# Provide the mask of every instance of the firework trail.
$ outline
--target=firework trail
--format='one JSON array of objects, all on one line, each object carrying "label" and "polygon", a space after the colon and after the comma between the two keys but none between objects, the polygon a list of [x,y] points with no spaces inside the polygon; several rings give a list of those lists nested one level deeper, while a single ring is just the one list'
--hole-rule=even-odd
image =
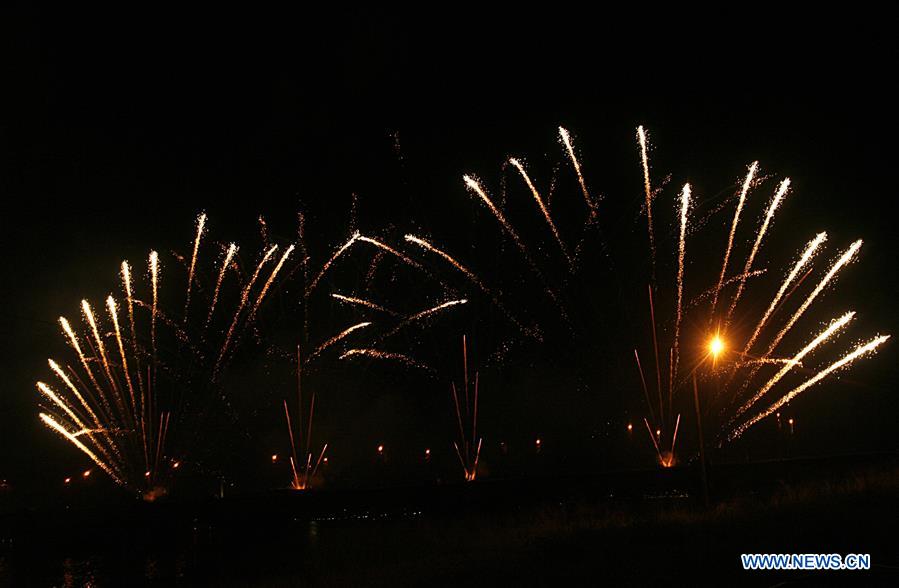
[{"label": "firework trail", "polygon": [[739,281],[760,276],[768,272],[764,267],[763,269],[754,270],[748,273],[732,276],[724,281],[720,287],[714,286],[708,289],[695,297],[686,304],[686,308],[691,308],[699,303],[715,294],[723,288]]},{"label": "firework trail", "polygon": [[66,386],[73,394],[78,401],[80,405],[87,413],[94,426],[100,429],[101,425],[95,412],[91,407],[90,403],[84,398],[79,390],[56,362],[52,359],[48,359],[48,364],[51,369],[63,382]]},{"label": "firework trail", "polygon": [[88,322],[95,339],[101,362],[110,385],[119,410],[119,415],[124,419],[129,416],[124,404],[124,400],[119,392],[116,380],[113,375],[103,341],[98,329],[95,317],[91,308],[87,300],[82,300],[81,304],[83,313]]},{"label": "firework trail", "polygon": [[[764,220],[746,263],[743,273],[747,273],[751,270],[753,262],[773,216],[785,195],[790,185],[790,179],[788,178],[782,181],[768,209]],[[725,323],[729,322],[730,319],[743,291],[745,281],[741,281],[738,286],[737,291],[730,305]]]},{"label": "firework trail", "polygon": [[[294,490],[304,490],[309,487],[325,455],[328,445],[325,443],[317,459],[313,465],[312,440],[312,432],[316,395],[314,390],[310,398],[305,445],[300,445],[303,441],[303,418],[302,377],[302,361],[299,344],[296,357],[297,369],[297,430],[295,435],[291,420],[289,407],[286,398],[283,402],[292,455],[290,461],[293,478],[291,486]],[[305,467],[302,471],[297,468],[299,460],[298,447],[305,456]],[[299,442],[294,438],[299,437]]]},{"label": "firework trail", "polygon": [[821,232],[807,245],[801,257],[796,263],[778,291],[756,327],[752,335],[746,344],[743,351],[744,354],[748,353],[757,339],[761,331],[776,308],[787,289],[802,269],[809,261],[817,250],[826,240],[827,236],[826,232]]},{"label": "firework trail", "polygon": [[530,258],[525,245],[521,238],[502,213],[494,204],[477,181],[477,180],[468,175],[464,175],[463,179],[467,187],[479,197],[491,211],[524,255]]},{"label": "firework trail", "polygon": [[423,370],[431,373],[433,369],[425,365],[404,354],[384,351],[370,348],[354,348],[347,351],[338,358],[342,360],[358,356],[367,357],[375,359],[388,360],[396,361],[411,367]]},{"label": "firework trail", "polygon": [[393,255],[401,260],[405,263],[417,269],[423,269],[421,265],[407,256],[393,248],[378,240],[368,237],[359,235],[356,240],[368,243]]},{"label": "firework trail", "polygon": [[493,291],[486,286],[477,275],[448,254],[425,240],[411,234],[407,234],[404,238],[407,241],[417,245],[428,251],[437,255],[442,258],[464,275],[482,291],[488,296],[493,303],[503,314],[512,323],[523,333],[535,339],[540,339],[540,332],[534,327],[527,327],[521,324],[508,310]]},{"label": "firework trail", "polygon": [[188,279],[184,311],[184,320],[187,321],[187,315],[190,302],[190,298],[193,279],[201,240],[204,230],[206,219],[206,213],[201,213],[197,219],[197,228],[188,275]]},{"label": "firework trail", "polygon": [[72,433],[67,430],[50,416],[44,413],[40,413],[39,417],[47,426],[56,431],[84,453],[100,468],[118,483],[124,486],[125,484],[121,478],[89,448],[80,441],[76,435],[81,432]]},{"label": "firework trail", "polygon": [[348,336],[355,331],[371,325],[371,322],[360,322],[342,331],[336,335],[330,338],[314,350],[307,360],[310,361],[322,352],[336,343]]},{"label": "firework trail", "polygon": [[[739,222],[741,213],[749,190],[752,185],[755,174],[758,168],[758,161],[754,161],[750,166],[747,174],[743,183],[738,202],[734,215],[723,260],[721,271],[711,306],[710,321],[713,320],[721,288],[723,287],[727,268],[736,232]],[[742,283],[746,280],[741,280],[741,290],[742,288]]]},{"label": "firework trail", "polygon": [[588,192],[578,159],[577,158],[572,144],[569,132],[564,128],[560,126],[559,129],[560,138],[564,145],[575,169],[582,192],[589,209],[591,218],[595,217],[596,213],[596,205]]},{"label": "firework trail", "polygon": [[654,281],[656,252],[653,227],[652,214],[652,194],[650,178],[648,155],[648,137],[642,125],[637,128],[637,136],[641,151],[641,159],[644,179],[645,199],[648,233],[652,266],[653,281]]},{"label": "firework trail", "polygon": [[540,210],[544,217],[569,265],[571,265],[572,260],[552,218],[538,191],[519,160],[515,158],[510,158],[509,161],[519,172],[532,194]]},{"label": "firework trail", "polygon": [[395,317],[400,315],[397,313],[373,302],[355,297],[350,297],[335,293],[331,293],[331,297],[346,304],[362,306],[374,310],[388,314]]},{"label": "firework trail", "polygon": [[132,280],[130,267],[127,261],[123,261],[121,265],[121,275],[123,286],[126,296],[127,307],[130,329],[133,356],[137,365],[135,369],[138,379],[138,387],[140,391],[141,399],[141,405],[143,406],[145,395],[143,379],[139,359],[138,344],[134,314],[134,301],[132,287]]},{"label": "firework trail", "polygon": [[362,236],[358,232],[354,232],[349,240],[336,250],[336,251],[332,256],[323,266],[319,273],[306,288],[305,292],[305,296],[307,299],[318,283],[335,261]]},{"label": "firework trail", "polygon": [[248,319],[247,324],[252,323],[267,293],[279,272],[288,258],[295,249],[295,245],[290,245],[282,255],[260,292],[255,303],[252,308]]},{"label": "firework trail", "polygon": [[732,420],[732,422],[737,419],[748,410],[759,400],[782,378],[809,353],[832,336],[832,335],[845,326],[852,320],[855,314],[854,312],[849,312],[838,318],[832,321],[830,325],[798,353],[765,384],[759,389],[755,395],[739,408]]},{"label": "firework trail", "polygon": [[772,353],[783,338],[822,291],[842,267],[852,260],[862,245],[862,240],[856,240],[850,247],[838,260],[831,268],[818,285],[806,299],[787,324],[778,334],[769,346],[766,352],[762,357],[766,357]]},{"label": "firework trail", "polygon": [[398,325],[377,339],[377,343],[381,343],[409,325],[427,318],[435,314],[452,307],[466,304],[468,299],[458,299],[445,302],[412,315],[398,324]]},{"label": "firework trail", "polygon": [[803,364],[792,359],[786,358],[758,358],[741,361],[736,364],[736,367],[752,366],[759,365],[788,365],[796,367],[802,367]]},{"label": "firework trail", "polygon": [[276,251],[278,246],[274,245],[265,253],[262,259],[257,266],[251,278],[242,291],[239,304],[227,333],[213,372],[213,379],[217,376],[221,364],[228,350],[235,330],[241,314],[248,302],[250,293],[264,265]]},{"label": "firework trail", "polygon": [[159,275],[158,254],[155,250],[150,252],[149,257],[149,263],[152,287],[152,301],[151,324],[151,345],[153,357],[153,362],[155,365],[157,356],[156,333],[156,326],[158,306],[158,279]]},{"label": "firework trail", "polygon": [[206,323],[206,327],[208,328],[218,301],[221,286],[227,270],[230,265],[231,261],[238,250],[238,246],[232,242],[228,248],[217,278],[213,296],[207,316]]},{"label": "firework trail", "polygon": [[889,339],[890,335],[879,336],[868,342],[860,345],[854,350],[820,372],[776,401],[767,409],[731,432],[728,440],[733,440],[741,436],[747,429],[776,411],[807,389],[819,382],[830,374],[848,365],[858,358],[873,352],[883,343]]},{"label": "firework trail", "polygon": [[[477,426],[479,395],[479,374],[475,372],[473,404],[470,402],[467,339],[463,334],[462,340],[463,362],[464,412],[460,407],[460,401],[455,382],[451,382],[451,390],[459,432],[459,439],[453,443],[455,449],[464,473],[464,479],[470,483],[476,479],[480,452],[483,440],[477,436]],[[470,439],[467,433],[466,428],[470,433]]]},{"label": "firework trail", "polygon": [[685,184],[681,194],[680,221],[680,231],[678,255],[677,296],[677,310],[674,335],[674,343],[672,351],[672,358],[671,379],[669,383],[669,389],[673,388],[673,383],[677,376],[677,372],[679,360],[679,344],[680,328],[683,316],[683,291],[686,231],[691,193],[690,184]]},{"label": "firework trail", "polygon": [[533,259],[523,241],[502,213],[494,204],[480,185],[475,179],[470,176],[466,175],[462,177],[469,190],[477,194],[493,213],[504,229],[510,236],[516,244],[522,255],[532,270],[544,285],[544,289],[546,293],[554,302],[559,311],[567,323],[567,314],[558,297],[554,290],[548,285],[542,273]]},{"label": "firework trail", "polygon": [[103,404],[107,414],[112,415],[112,409],[107,400],[88,362],[87,358],[82,349],[75,334],[68,321],[63,317],[59,317],[59,321],[73,348],[78,355],[82,365],[90,380],[98,394]]},{"label": "firework trail", "polygon": [[107,299],[107,308],[113,323],[114,331],[116,338],[122,364],[122,369],[126,382],[129,394],[131,405],[135,410],[132,419],[134,423],[139,425],[140,421],[137,414],[137,404],[134,389],[129,370],[127,358],[118,320],[118,311],[115,301],[111,295]]}]

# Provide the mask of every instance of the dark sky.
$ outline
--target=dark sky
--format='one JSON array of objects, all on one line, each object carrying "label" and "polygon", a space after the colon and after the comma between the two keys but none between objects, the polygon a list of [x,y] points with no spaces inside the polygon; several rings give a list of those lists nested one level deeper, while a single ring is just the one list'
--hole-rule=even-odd
[{"label": "dark sky", "polygon": [[[605,235],[640,234],[641,179],[632,134],[637,123],[649,126],[654,142],[654,171],[673,174],[672,186],[689,180],[709,198],[730,188],[750,160],[759,159],[767,172],[793,177],[795,189],[778,227],[787,259],[821,227],[830,230],[833,252],[860,236],[867,239],[863,255],[823,313],[854,308],[864,316],[853,341],[878,332],[895,332],[897,282],[893,238],[896,37],[885,14],[811,14],[795,18],[759,10],[749,17],[734,13],[708,24],[705,15],[613,15],[558,11],[553,14],[414,13],[227,11],[220,7],[190,14],[151,7],[131,12],[24,10],[7,23],[0,142],[0,191],[3,195],[2,394],[0,402],[0,476],[21,479],[55,477],[80,459],[38,425],[33,381],[45,375],[46,349],[59,350],[58,314],[74,315],[81,296],[102,296],[115,286],[115,271],[122,257],[142,258],[150,248],[187,250],[193,216],[205,209],[219,234],[254,239],[256,216],[264,213],[277,234],[291,236],[300,201],[311,213],[310,238],[326,248],[345,238],[351,192],[359,194],[359,227],[370,231],[418,229],[463,240],[471,229],[455,224],[461,210],[471,205],[459,182],[461,173],[474,172],[497,185],[502,161],[512,153],[562,162],[555,136],[559,123],[574,131],[592,182],[616,211]],[[846,389],[831,385],[814,416],[811,448],[838,430],[851,450],[896,449],[895,351],[888,346],[874,362],[845,378]],[[426,433],[407,424],[441,415],[445,406],[398,395],[379,410],[396,418],[358,427],[359,444],[397,430],[417,443]],[[575,401],[561,399],[551,428],[564,429],[587,418]],[[645,271],[645,253],[629,254],[611,244],[616,272]],[[620,278],[610,301],[629,299],[645,274]],[[604,336],[622,342],[624,363],[637,338],[619,325]],[[593,388],[616,389],[615,378],[634,378],[630,365]],[[277,436],[248,424],[257,433],[262,456]],[[378,402],[369,398],[350,410],[353,419]],[[612,405],[639,410],[639,397]],[[398,135],[403,159],[399,164],[393,137]],[[495,395],[508,394],[497,375]],[[329,429],[343,433],[356,427],[343,424]],[[830,439],[827,451],[842,449]]]}]

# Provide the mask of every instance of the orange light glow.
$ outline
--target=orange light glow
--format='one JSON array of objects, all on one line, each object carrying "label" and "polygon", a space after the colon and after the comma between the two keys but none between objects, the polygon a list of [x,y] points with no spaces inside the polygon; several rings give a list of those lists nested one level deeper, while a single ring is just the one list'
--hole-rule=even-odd
[{"label": "orange light glow", "polygon": [[66,477],[64,481],[65,484],[70,484],[72,480],[71,479],[70,477]]},{"label": "orange light glow", "polygon": [[676,463],[676,459],[674,453],[666,451],[662,453],[659,459],[660,466],[664,468],[669,468],[673,467]]},{"label": "orange light glow", "polygon": [[278,458],[278,456],[277,454],[272,454],[271,457],[272,464],[273,463],[277,462]]},{"label": "orange light glow", "polygon": [[713,359],[717,359],[720,354],[724,351],[725,347],[724,341],[722,340],[720,336],[716,334],[709,342],[709,352],[713,358]]},{"label": "orange light glow", "polygon": [[381,454],[382,454],[384,450],[384,446],[383,445],[379,445],[377,448],[378,453]]},{"label": "orange light glow", "polygon": [[85,470],[82,475],[83,475],[84,478],[88,478],[91,474],[91,470]]},{"label": "orange light glow", "polygon": [[176,461],[173,464],[173,469],[178,469],[180,466],[180,462]]},{"label": "orange light glow", "polygon": [[629,433],[633,431],[633,425],[630,423],[628,423],[627,426],[627,430]]}]

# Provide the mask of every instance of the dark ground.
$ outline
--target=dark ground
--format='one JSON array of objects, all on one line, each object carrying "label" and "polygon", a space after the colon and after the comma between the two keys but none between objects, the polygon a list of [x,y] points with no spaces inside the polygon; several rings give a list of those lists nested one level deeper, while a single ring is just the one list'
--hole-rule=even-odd
[{"label": "dark ground", "polygon": [[[0,586],[232,585],[236,586],[451,585],[693,585],[706,583],[756,586],[895,585],[899,577],[895,506],[899,493],[899,462],[895,454],[718,466],[712,473],[714,505],[704,510],[697,500],[695,469],[629,471],[595,476],[492,480],[469,485],[393,488],[361,492],[272,493],[198,502],[84,504],[7,516],[3,519]],[[872,570],[863,572],[750,572],[741,570],[740,553],[871,553]]]}]

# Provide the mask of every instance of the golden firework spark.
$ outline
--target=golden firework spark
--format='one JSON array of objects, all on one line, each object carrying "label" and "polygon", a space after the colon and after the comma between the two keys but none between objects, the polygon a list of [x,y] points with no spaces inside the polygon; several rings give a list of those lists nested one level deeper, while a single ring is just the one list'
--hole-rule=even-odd
[{"label": "golden firework spark", "polygon": [[[756,254],[757,254],[771,220],[785,195],[790,185],[790,179],[788,178],[782,181],[777,191],[768,208],[765,218],[761,227],[758,232],[756,239],[746,262],[743,273],[746,274],[751,270]],[[739,301],[745,285],[745,281],[741,281],[738,286],[737,291],[733,298],[727,314],[726,324],[728,323]]]},{"label": "golden firework spark", "polygon": [[333,345],[342,340],[357,330],[362,329],[371,325],[371,322],[360,322],[345,329],[327,340],[316,348],[306,361],[310,361],[314,358]]},{"label": "golden firework spark", "polygon": [[781,379],[808,354],[849,323],[856,314],[853,312],[849,312],[832,321],[829,326],[799,352],[780,370],[766,383],[758,390],[756,394],[743,405],[735,414],[734,419],[738,418],[749,409],[768,392]]},{"label": "golden firework spark", "polygon": [[207,316],[206,323],[207,328],[211,320],[215,309],[217,305],[220,291],[226,272],[229,267],[234,256],[238,250],[238,246],[232,242],[228,248],[218,274],[212,300],[210,306]]},{"label": "golden firework spark", "polygon": [[78,439],[77,434],[81,432],[72,433],[67,430],[50,416],[44,413],[40,413],[39,417],[46,425],[61,435],[86,455],[99,467],[118,483],[121,485],[125,485],[122,479],[117,475],[115,471],[104,462],[89,448]]},{"label": "golden firework spark", "polygon": [[188,280],[185,300],[184,317],[186,322],[190,301],[191,291],[198,254],[201,240],[204,230],[206,219],[206,213],[201,213],[197,219],[197,230],[194,242],[191,260],[188,273]]},{"label": "golden firework spark", "polygon": [[332,293],[331,297],[337,300],[348,304],[366,307],[392,316],[399,316],[399,314],[373,302],[359,298],[346,296],[336,293]]},{"label": "golden firework spark", "polygon": [[560,138],[564,145],[567,151],[578,178],[579,183],[585,200],[590,211],[591,218],[596,215],[596,205],[589,193],[587,188],[578,158],[576,156],[569,132],[564,128],[560,126],[559,131]]},{"label": "golden firework spark", "polygon": [[[710,320],[714,318],[714,314],[716,309],[720,291],[723,286],[736,231],[739,223],[741,213],[749,190],[752,185],[755,174],[758,168],[758,161],[754,161],[750,166],[743,183],[738,202],[734,215],[722,264],[722,267],[711,307]],[[741,289],[745,280],[741,280]]]},{"label": "golden firework spark", "polygon": [[654,272],[656,252],[652,216],[652,195],[649,166],[648,153],[648,136],[642,125],[637,128],[637,134],[638,142],[640,146],[642,167],[644,179],[645,201],[649,242],[651,259]]},{"label": "golden firework spark", "polygon": [[823,244],[827,237],[826,232],[821,232],[808,244],[802,255],[796,263],[776,294],[769,305],[744,348],[743,353],[748,353],[765,325],[784,295],[788,288],[796,278],[803,267],[807,264],[814,254],[817,249]]},{"label": "golden firework spark", "polygon": [[769,408],[754,417],[733,431],[729,437],[729,441],[739,437],[750,427],[778,410],[797,396],[835,371],[847,366],[860,357],[872,353],[883,343],[889,339],[890,335],[878,336],[866,343],[859,345],[851,352],[821,371],[805,382],[792,390],[773,403]]},{"label": "golden firework spark", "polygon": [[509,161],[519,172],[532,194],[537,204],[560,248],[567,261],[571,264],[572,260],[552,218],[538,191],[519,160],[515,158],[510,158]]},{"label": "golden firework spark", "polygon": [[689,183],[685,185],[681,193],[680,220],[680,230],[678,254],[677,294],[676,317],[674,336],[672,371],[669,386],[673,388],[673,383],[677,376],[679,357],[679,346],[680,330],[683,317],[683,293],[686,231],[688,219],[688,214],[691,196],[691,191]]}]

